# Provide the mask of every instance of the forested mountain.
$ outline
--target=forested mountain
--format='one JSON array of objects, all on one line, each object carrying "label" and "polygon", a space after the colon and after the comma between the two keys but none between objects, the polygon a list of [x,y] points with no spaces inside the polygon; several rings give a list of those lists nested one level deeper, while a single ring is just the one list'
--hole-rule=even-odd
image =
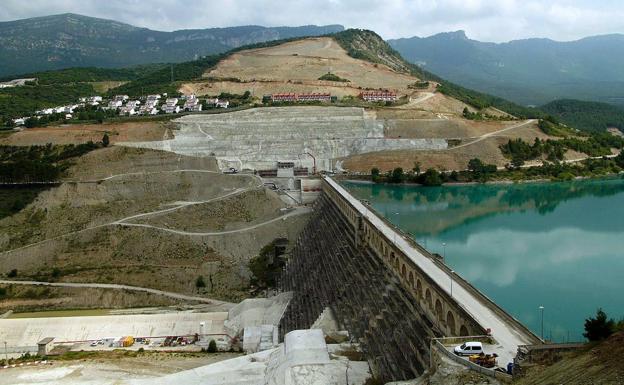
[{"label": "forested mountain", "polygon": [[591,37],[569,42],[559,42],[547,39],[527,39],[498,44],[481,42],[468,38],[462,30],[424,38],[416,37],[388,41],[390,45],[400,52],[406,59],[449,80],[474,89],[502,97],[526,105],[540,105],[556,99],[565,99],[569,98],[598,101],[624,105],[624,51],[624,35],[617,34]]},{"label": "forested mountain", "polygon": [[221,53],[240,46],[267,41],[297,37],[322,35],[342,31],[343,27],[339,25],[288,27],[274,27],[248,26],[174,31],[164,32],[141,28],[114,21],[73,14],[63,14],[0,23],[0,77],[61,68],[94,66],[103,67],[123,67],[141,64],[189,61],[201,56]]},{"label": "forested mountain", "polygon": [[604,103],[573,100],[566,99],[551,102],[541,107],[541,110],[555,117],[562,122],[572,127],[586,131],[592,131],[596,132],[605,131],[607,128],[612,127],[624,130],[624,108]]}]

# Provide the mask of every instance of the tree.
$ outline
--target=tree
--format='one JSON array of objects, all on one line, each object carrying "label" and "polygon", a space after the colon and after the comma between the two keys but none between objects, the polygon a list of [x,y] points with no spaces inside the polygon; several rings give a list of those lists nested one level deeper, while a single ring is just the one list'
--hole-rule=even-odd
[{"label": "tree", "polygon": [[421,169],[421,163],[419,162],[414,162],[414,166],[412,170],[414,172],[416,176],[420,175]]},{"label": "tree", "polygon": [[373,182],[378,182],[378,181],[380,177],[380,170],[377,168],[372,168],[371,171],[371,178]]},{"label": "tree", "polygon": [[420,180],[421,184],[422,184],[426,186],[439,186],[442,184],[442,180],[438,171],[434,169],[430,168],[429,167],[421,176]]},{"label": "tree", "polygon": [[392,171],[390,181],[393,183],[401,183],[404,181],[405,177],[403,169],[399,167],[397,167]]},{"label": "tree", "polygon": [[622,150],[619,155],[615,158],[615,161],[618,166],[622,168],[624,168],[624,150]]},{"label": "tree", "polygon": [[201,288],[205,288],[206,286],[203,276],[201,276],[201,275],[197,277],[195,285],[197,286],[195,287],[199,289]]},{"label": "tree", "polygon": [[110,143],[109,137],[107,133],[105,133],[102,139],[102,143],[104,147],[108,147],[108,146]]},{"label": "tree", "polygon": [[480,173],[483,171],[484,165],[482,161],[478,158],[474,158],[468,161],[468,170],[474,173]]},{"label": "tree", "polygon": [[17,276],[18,272],[18,270],[16,269],[12,269],[7,275],[8,278],[13,278]]},{"label": "tree", "polygon": [[216,353],[217,351],[217,347],[216,342],[215,340],[211,340],[209,343],[207,352],[208,351],[210,353]]},{"label": "tree", "polygon": [[591,341],[598,341],[603,340],[610,336],[614,332],[615,322],[613,319],[608,319],[606,314],[600,307],[597,311],[595,318],[589,318],[585,320],[584,329],[585,327],[585,333],[583,333],[584,337]]}]

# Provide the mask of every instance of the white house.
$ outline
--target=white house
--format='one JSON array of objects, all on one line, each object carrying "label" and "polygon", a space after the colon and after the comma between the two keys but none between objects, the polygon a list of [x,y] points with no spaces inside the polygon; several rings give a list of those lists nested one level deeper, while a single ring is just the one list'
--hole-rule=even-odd
[{"label": "white house", "polygon": [[183,107],[185,111],[188,111],[197,112],[202,110],[202,106],[201,104],[194,94],[189,96],[186,99]]}]

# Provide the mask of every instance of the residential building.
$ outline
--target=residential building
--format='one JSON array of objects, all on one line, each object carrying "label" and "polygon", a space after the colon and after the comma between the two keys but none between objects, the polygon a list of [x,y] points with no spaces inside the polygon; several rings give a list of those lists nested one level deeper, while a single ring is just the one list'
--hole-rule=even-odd
[{"label": "residential building", "polygon": [[175,113],[179,113],[180,109],[180,106],[176,105],[178,104],[178,99],[176,98],[168,98],[165,103],[161,108],[161,110],[168,114]]},{"label": "residential building", "polygon": [[198,99],[195,95],[191,95],[186,98],[183,108],[186,111],[197,112],[202,110],[202,106]]},{"label": "residential building", "polygon": [[229,106],[229,101],[223,100],[221,100],[217,102],[215,106],[218,108],[228,108]]},{"label": "residential building", "polygon": [[364,91],[360,94],[360,98],[366,101],[372,102],[385,101],[390,101],[392,102],[397,100],[397,93],[393,91],[383,90],[376,90],[374,91]]},{"label": "residential building", "polygon": [[297,94],[295,93],[279,93],[275,94],[271,94],[271,100],[274,102],[296,102],[297,100]]},{"label": "residential building", "polygon": [[329,93],[305,93],[303,94],[298,94],[297,97],[298,101],[303,102],[317,101],[324,102],[330,102],[331,100],[331,94]]}]

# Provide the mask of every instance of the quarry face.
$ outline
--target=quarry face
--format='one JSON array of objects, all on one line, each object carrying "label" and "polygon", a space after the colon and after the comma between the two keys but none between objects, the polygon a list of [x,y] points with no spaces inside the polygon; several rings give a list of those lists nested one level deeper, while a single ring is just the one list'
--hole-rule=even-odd
[{"label": "quarry face", "polygon": [[267,169],[274,168],[277,162],[292,162],[298,167],[306,167],[311,171],[315,164],[318,171],[335,171],[337,159],[363,153],[390,150],[438,150],[447,148],[447,142],[443,139],[417,139],[385,138],[383,121],[375,119],[374,113],[370,113],[361,108],[319,107],[275,107],[273,108],[258,108],[224,114],[206,114],[185,116],[175,120],[177,128],[174,139],[151,142],[123,143],[128,146],[158,149],[191,156],[215,156],[221,170],[233,167],[239,169]]}]

